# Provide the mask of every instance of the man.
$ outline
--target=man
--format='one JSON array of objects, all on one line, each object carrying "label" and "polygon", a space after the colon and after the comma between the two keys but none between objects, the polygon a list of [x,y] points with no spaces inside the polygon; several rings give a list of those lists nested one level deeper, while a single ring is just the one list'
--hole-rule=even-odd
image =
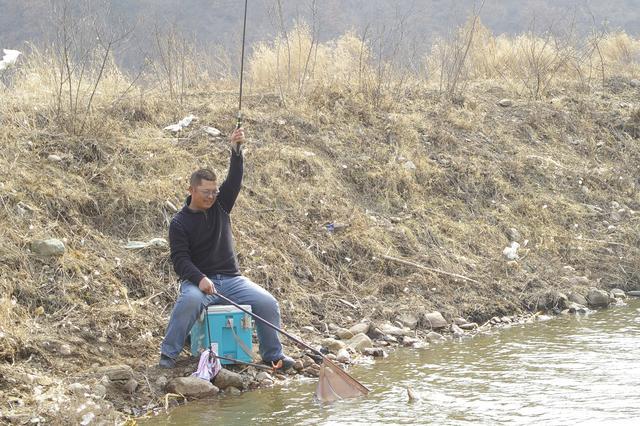
[{"label": "man", "polygon": [[[240,145],[244,143],[244,132],[241,128],[234,131],[230,140],[232,151],[227,179],[218,187],[215,172],[202,168],[191,175],[186,204],[172,219],[169,229],[171,259],[175,270],[181,280],[180,294],[172,312],[162,345],[159,366],[163,368],[174,368],[176,359],[184,346],[186,337],[201,311],[206,306],[221,301],[215,294],[220,293],[236,303],[251,305],[252,312],[279,327],[280,315],[278,303],[270,293],[240,274],[231,231],[230,214],[240,190],[243,173],[243,158]],[[263,362],[274,365],[279,364],[284,371],[291,367],[295,361],[283,354],[282,347],[276,331],[256,320],[260,352]]]}]

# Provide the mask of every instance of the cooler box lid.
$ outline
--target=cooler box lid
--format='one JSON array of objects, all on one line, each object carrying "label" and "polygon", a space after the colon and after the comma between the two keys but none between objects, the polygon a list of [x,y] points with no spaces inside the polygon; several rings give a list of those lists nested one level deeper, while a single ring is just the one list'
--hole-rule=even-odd
[{"label": "cooler box lid", "polygon": [[[211,305],[207,307],[207,313],[235,313],[242,312],[241,310],[232,305]],[[243,308],[250,312],[251,312],[251,305],[239,305]]]}]

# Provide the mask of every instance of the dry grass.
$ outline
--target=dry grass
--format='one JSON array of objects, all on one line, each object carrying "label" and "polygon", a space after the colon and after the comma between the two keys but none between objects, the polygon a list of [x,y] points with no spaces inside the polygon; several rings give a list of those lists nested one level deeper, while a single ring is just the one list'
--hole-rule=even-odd
[{"label": "dry grass", "polygon": [[308,26],[304,24],[298,24],[285,36],[279,36],[271,43],[264,43],[257,46],[251,58],[249,75],[255,91],[278,90],[284,96],[300,96],[311,91],[328,89],[339,90],[355,90],[361,88],[371,78],[373,71],[369,46],[351,32],[334,41],[319,43],[315,40]]},{"label": "dry grass", "polygon": [[[639,289],[637,215],[640,210],[637,88],[629,86],[629,77],[638,75],[632,38],[618,36],[606,61],[631,61],[619,71],[615,86],[594,87],[589,91],[553,91],[560,80],[551,80],[542,92],[555,94],[547,100],[516,99],[513,108],[499,108],[495,103],[522,85],[518,52],[532,47],[526,36],[509,41],[483,32],[482,45],[496,54],[492,57],[471,51],[464,104],[453,104],[425,87],[394,104],[391,93],[378,92],[384,108],[377,107],[360,78],[372,69],[371,59],[355,36],[349,34],[336,42],[318,45],[315,66],[305,72],[302,59],[283,70],[282,47],[258,47],[251,64],[252,91],[245,100],[249,140],[244,187],[232,218],[240,263],[245,274],[277,295],[287,327],[334,322],[345,326],[362,317],[386,320],[405,310],[440,310],[448,317],[463,315],[477,320],[553,302],[558,291],[584,290],[589,285]],[[141,370],[153,363],[177,291],[167,249],[126,250],[125,241],[165,237],[172,212],[166,202],[181,206],[190,173],[199,166],[213,166],[223,177],[229,158],[224,141],[208,137],[199,127],[206,124],[228,131],[234,124],[236,99],[225,84],[196,87],[177,105],[162,91],[135,85],[128,95],[114,103],[132,81],[110,65],[87,117],[91,131],[77,136],[56,121],[55,81],[46,55],[34,53],[0,94],[0,258],[0,354],[2,377],[11,377],[17,394],[32,391],[17,373],[23,369],[73,381],[85,366],[52,354],[45,342],[58,341],[70,344],[77,359],[90,359],[103,365],[126,362]],[[39,259],[28,251],[30,240],[53,237],[66,240],[67,251],[61,258]],[[518,229],[523,246],[519,262],[509,263],[502,258],[509,227]],[[200,119],[175,137],[160,129],[190,112]],[[471,278],[479,284],[385,260],[386,255]],[[311,45],[301,26],[288,39],[298,40],[292,58],[302,58]],[[285,86],[298,101],[283,110],[281,101]],[[496,57],[513,76],[492,75]],[[349,225],[332,233],[326,227],[331,223]],[[577,86],[574,74],[562,74]],[[52,153],[61,157],[59,162],[47,159]],[[37,412],[51,416],[44,404]],[[587,275],[591,284],[574,280]],[[357,306],[349,309],[340,298]]]},{"label": "dry grass", "polygon": [[[496,37],[481,23],[474,25],[471,21],[450,36],[436,40],[430,53],[425,60],[431,82],[438,85],[441,91],[448,91],[462,53],[469,44],[468,53],[461,68],[460,77],[463,83],[479,79],[497,79],[514,94],[525,94],[534,99],[542,98],[567,84],[574,84],[579,81],[583,85],[591,88],[604,84],[607,79],[621,76],[632,78],[640,73],[640,41],[623,32],[604,33],[596,32],[587,39],[578,38],[568,30],[563,36],[553,32],[529,32],[514,36],[501,35]],[[459,92],[463,92],[466,85],[462,84]]]}]

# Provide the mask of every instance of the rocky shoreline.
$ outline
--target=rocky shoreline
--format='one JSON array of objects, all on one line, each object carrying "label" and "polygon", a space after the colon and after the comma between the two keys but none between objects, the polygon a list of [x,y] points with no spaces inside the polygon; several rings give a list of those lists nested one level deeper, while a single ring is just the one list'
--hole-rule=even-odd
[{"label": "rocky shoreline", "polygon": [[[432,312],[421,315],[406,312],[398,315],[396,320],[376,323],[366,318],[345,328],[329,322],[322,331],[313,326],[303,326],[298,332],[306,341],[310,342],[329,358],[348,369],[349,365],[359,363],[366,359],[386,357],[397,348],[402,347],[419,349],[453,339],[465,339],[497,329],[514,325],[549,320],[555,315],[588,314],[591,310],[624,304],[627,293],[619,289],[608,291],[592,288],[585,296],[578,293],[557,294],[558,304],[546,312],[526,313],[500,317],[496,316],[482,324],[472,322],[460,317],[447,321],[440,312]],[[260,370],[254,367],[233,366],[222,369],[218,376],[210,383],[190,376],[197,366],[197,360],[193,358],[182,361],[179,367],[172,371],[158,370],[155,385],[169,395],[163,406],[148,404],[142,407],[129,407],[128,414],[147,418],[167,412],[170,408],[190,400],[211,397],[218,394],[238,395],[243,392],[281,384],[298,375],[309,377],[318,377],[322,359],[309,351],[295,353],[296,362],[293,368],[283,373],[274,373]],[[112,378],[107,376],[110,381],[119,380],[117,374]],[[114,369],[127,370],[126,365]],[[103,383],[108,378],[102,377]]]},{"label": "rocky shoreline", "polygon": [[[224,367],[212,383],[190,376],[197,368],[198,358],[182,355],[174,369],[168,370],[149,365],[149,360],[132,359],[131,363],[111,365],[95,362],[83,373],[63,378],[26,373],[18,373],[8,380],[31,387],[35,396],[35,401],[24,401],[19,398],[9,398],[9,409],[2,412],[0,420],[13,424],[38,423],[61,424],[135,424],[136,419],[151,419],[189,401],[222,395],[230,397],[255,389],[281,385],[297,376],[318,377],[322,358],[308,351],[301,351],[285,339],[286,351],[296,360],[295,367],[284,373],[265,371],[252,366],[237,365]],[[505,316],[495,316],[480,324],[460,317],[446,318],[438,311],[419,314],[410,311],[398,312],[385,322],[365,318],[358,320],[347,317],[344,324],[324,323],[303,326],[294,331],[296,335],[348,370],[349,366],[377,358],[385,357],[398,348],[403,347],[419,349],[454,339],[464,339],[505,327],[550,319],[555,315],[588,314],[591,310],[623,304],[627,295],[640,296],[640,292],[625,292],[619,289],[608,291],[592,288],[586,294],[572,293],[557,293],[546,299],[554,301],[543,310],[526,312]],[[23,410],[33,403],[38,404],[38,412],[46,415],[29,415]],[[59,356],[72,350],[63,346],[50,349]]]}]

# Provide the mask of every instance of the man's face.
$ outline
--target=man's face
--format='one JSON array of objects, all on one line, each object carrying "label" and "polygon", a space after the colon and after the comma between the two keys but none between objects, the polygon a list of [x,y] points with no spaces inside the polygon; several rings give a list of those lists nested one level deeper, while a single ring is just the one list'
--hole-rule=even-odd
[{"label": "man's face", "polygon": [[205,210],[210,208],[216,200],[218,193],[218,187],[215,181],[203,180],[195,187],[189,186],[189,192],[191,196],[191,202],[189,206],[193,209],[198,210]]}]

